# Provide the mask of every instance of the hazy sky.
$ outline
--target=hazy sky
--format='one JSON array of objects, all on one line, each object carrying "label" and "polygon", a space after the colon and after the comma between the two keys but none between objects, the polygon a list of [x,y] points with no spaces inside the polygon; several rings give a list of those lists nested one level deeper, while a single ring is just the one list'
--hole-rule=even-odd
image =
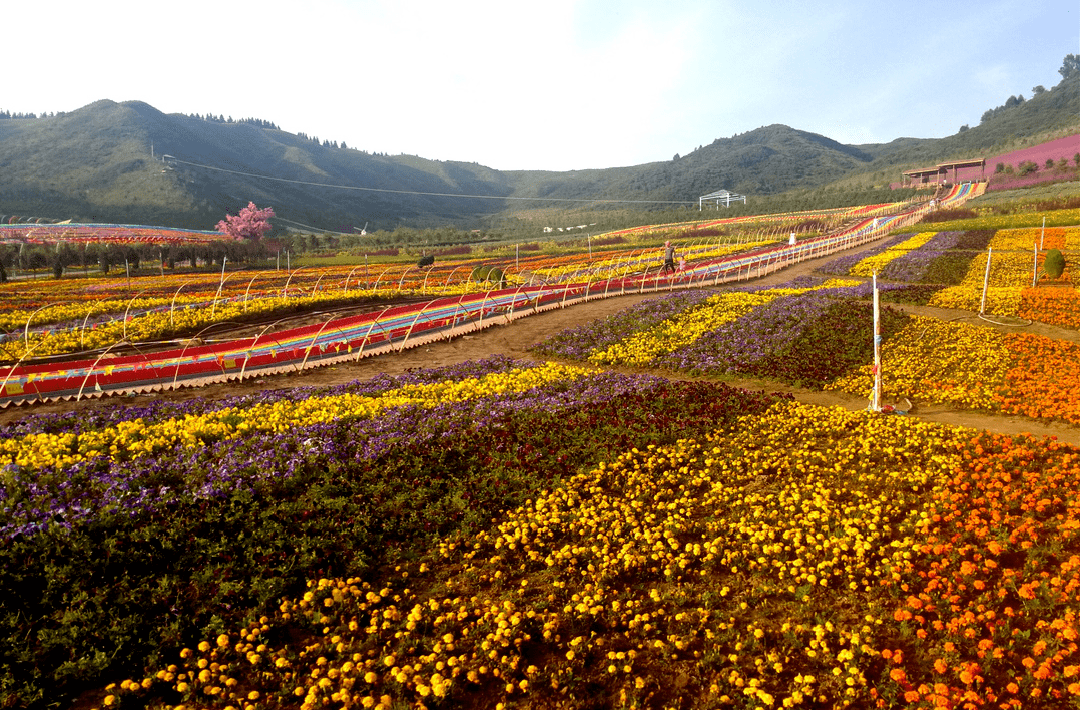
[{"label": "hazy sky", "polygon": [[902,136],[936,138],[951,135],[1012,95],[1031,97],[1034,85],[1056,86],[1065,54],[1080,53],[1080,5],[1075,0],[847,2],[712,0],[631,1],[399,0],[191,0],[165,4],[136,0],[5,2],[0,109],[35,113],[74,110],[100,99],[144,101],[167,113],[195,113],[266,119],[291,132],[302,132],[373,152],[414,154],[431,159],[473,161],[499,169],[574,169],[629,165],[667,159],[713,141],[777,122],[849,143],[886,142]]}]

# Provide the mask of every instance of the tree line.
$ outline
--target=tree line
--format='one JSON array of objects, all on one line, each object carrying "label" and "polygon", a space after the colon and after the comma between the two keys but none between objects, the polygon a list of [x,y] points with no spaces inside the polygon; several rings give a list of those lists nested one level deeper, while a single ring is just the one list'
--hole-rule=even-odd
[{"label": "tree line", "polygon": [[243,266],[262,266],[273,253],[268,245],[254,241],[216,241],[203,244],[160,245],[146,244],[127,245],[112,243],[75,244],[66,242],[55,244],[0,244],[0,281],[16,271],[37,272],[51,269],[58,279],[72,268],[81,272],[97,272],[103,275],[117,269],[135,272],[142,270],[219,268],[224,258],[228,264]]}]

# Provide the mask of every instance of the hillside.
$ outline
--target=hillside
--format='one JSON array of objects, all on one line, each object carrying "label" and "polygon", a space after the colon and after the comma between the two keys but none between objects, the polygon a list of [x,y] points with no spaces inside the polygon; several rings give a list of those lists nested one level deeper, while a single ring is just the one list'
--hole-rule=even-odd
[{"label": "hillside", "polygon": [[[1034,144],[1044,137],[1080,132],[1080,75],[1032,98],[988,111],[982,124],[942,139],[899,138],[887,144],[845,145],[827,137],[777,124],[721,139],[671,160],[634,166],[568,171],[499,171],[473,163],[435,161],[409,155],[385,156],[333,145],[256,122],[227,122],[162,112],[142,102],[99,101],[69,113],[45,118],[6,118],[0,121],[0,214],[91,221],[150,224],[206,229],[251,201],[273,207],[281,219],[330,231],[347,232],[362,228],[391,230],[398,226],[479,226],[487,218],[538,208],[568,205],[550,200],[628,200],[696,202],[698,196],[722,188],[753,196],[777,195],[792,191],[884,186],[897,180],[902,170],[950,159],[990,155]],[[162,154],[176,158],[164,165]]]}]

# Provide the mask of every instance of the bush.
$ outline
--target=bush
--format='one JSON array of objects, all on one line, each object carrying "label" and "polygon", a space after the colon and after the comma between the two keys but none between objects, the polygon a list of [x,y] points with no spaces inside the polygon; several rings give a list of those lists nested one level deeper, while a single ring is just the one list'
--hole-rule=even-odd
[{"label": "bush", "polygon": [[471,280],[480,283],[485,282],[499,285],[501,287],[505,285],[505,279],[503,271],[499,268],[494,266],[479,266],[473,269],[471,276]]},{"label": "bush", "polygon": [[1065,261],[1061,252],[1057,249],[1052,249],[1047,251],[1044,263],[1044,271],[1049,278],[1055,279],[1060,278],[1064,271],[1065,267]]}]

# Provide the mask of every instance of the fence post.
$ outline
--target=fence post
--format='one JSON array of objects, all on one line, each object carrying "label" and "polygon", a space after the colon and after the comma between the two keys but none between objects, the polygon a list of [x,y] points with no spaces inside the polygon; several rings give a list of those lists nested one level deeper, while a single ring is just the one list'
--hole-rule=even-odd
[{"label": "fence post", "polygon": [[982,315],[985,313],[985,306],[990,272],[992,255],[992,247],[988,249],[986,269],[985,268],[984,282],[980,310],[979,314]]}]

